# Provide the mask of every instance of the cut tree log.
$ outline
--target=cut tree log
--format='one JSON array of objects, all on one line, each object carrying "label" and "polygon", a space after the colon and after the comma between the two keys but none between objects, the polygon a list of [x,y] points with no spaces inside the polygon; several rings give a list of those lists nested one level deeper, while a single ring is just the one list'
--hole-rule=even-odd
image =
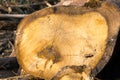
[{"label": "cut tree log", "polygon": [[[68,79],[77,80],[90,80],[90,76],[92,73],[94,77],[102,68],[103,68],[110,58],[112,54],[117,37],[120,27],[120,14],[119,10],[115,5],[110,2],[106,1],[103,1],[97,8],[96,6],[91,8],[90,8],[91,3],[86,6],[71,5],[63,6],[58,5],[41,10],[33,13],[28,16],[22,20],[22,21],[19,25],[17,31],[15,45],[15,49],[17,56],[18,61],[21,67],[28,73],[36,77],[39,77],[48,80],[52,79],[55,80],[70,80]],[[77,79],[73,77],[77,76]]]}]

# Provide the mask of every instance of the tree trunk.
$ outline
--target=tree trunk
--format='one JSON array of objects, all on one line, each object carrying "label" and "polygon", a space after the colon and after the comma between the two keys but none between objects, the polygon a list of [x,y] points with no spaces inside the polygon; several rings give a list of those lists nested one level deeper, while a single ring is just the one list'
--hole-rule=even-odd
[{"label": "tree trunk", "polygon": [[[100,5],[91,6],[91,2],[84,6],[77,6],[79,5],[69,6],[73,4],[74,3],[71,3],[65,6],[58,6],[61,5],[61,4],[35,12],[31,14],[24,19],[22,21],[19,25],[17,30],[15,46],[15,49],[17,56],[18,61],[22,68],[28,73],[36,77],[39,77],[48,80],[52,79],[55,80],[59,79],[63,80],[67,80],[71,79],[74,80],[78,80],[76,79],[82,80],[82,78],[86,80],[90,80],[90,75],[92,70],[93,77],[94,76],[101,70],[111,57],[120,27],[120,13],[117,7],[111,3],[106,1],[101,3],[100,4]],[[73,77],[71,77],[76,75],[77,79]]]}]

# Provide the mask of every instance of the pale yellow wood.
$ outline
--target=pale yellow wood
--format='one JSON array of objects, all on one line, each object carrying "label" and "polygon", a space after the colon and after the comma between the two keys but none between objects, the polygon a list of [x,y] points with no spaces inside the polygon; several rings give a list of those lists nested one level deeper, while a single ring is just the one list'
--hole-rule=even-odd
[{"label": "pale yellow wood", "polygon": [[[90,13],[86,13],[77,15],[57,14],[50,14],[36,19],[30,23],[26,25],[27,27],[23,26],[25,27],[19,37],[20,37],[20,41],[18,47],[18,51],[17,56],[18,60],[22,67],[26,72],[38,77],[40,77],[46,79],[51,79],[62,67],[70,65],[85,65],[89,68],[93,69],[97,64],[101,58],[104,53],[106,46],[106,42],[108,35],[108,26],[106,20],[100,13],[96,12],[88,12]],[[93,56],[89,58],[85,58],[90,55],[92,55]],[[20,27],[24,24],[21,24]],[[49,50],[50,48],[51,50],[51,51]]]}]

